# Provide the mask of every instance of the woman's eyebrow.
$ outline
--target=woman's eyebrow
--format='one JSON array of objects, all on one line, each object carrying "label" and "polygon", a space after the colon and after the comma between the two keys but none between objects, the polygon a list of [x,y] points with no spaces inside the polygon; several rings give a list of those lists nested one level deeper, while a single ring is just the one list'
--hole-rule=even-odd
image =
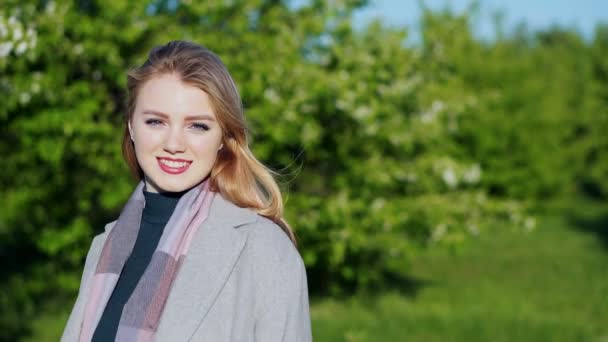
[{"label": "woman's eyebrow", "polygon": [[[214,117],[208,114],[201,114],[199,115],[194,115],[186,116],[185,120],[187,121],[202,120],[215,121]],[[145,114],[154,115],[167,119],[169,119],[169,115],[165,113],[159,111],[153,110],[145,110],[141,113]]]}]

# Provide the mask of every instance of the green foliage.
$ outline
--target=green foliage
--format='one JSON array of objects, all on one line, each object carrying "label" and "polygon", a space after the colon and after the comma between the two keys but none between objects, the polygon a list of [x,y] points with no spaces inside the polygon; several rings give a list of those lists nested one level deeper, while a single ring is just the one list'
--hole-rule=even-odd
[{"label": "green foliage", "polygon": [[608,161],[599,157],[606,152],[608,66],[604,58],[608,44],[608,30],[601,26],[590,44],[571,32],[557,30],[505,38],[489,44],[474,40],[469,29],[468,14],[426,13],[422,26],[423,42],[414,48],[405,46],[406,30],[388,28],[377,22],[361,30],[353,30],[350,13],[365,1],[315,1],[294,10],[283,1],[92,1],[8,1],[0,8],[0,126],[4,167],[0,181],[0,194],[5,201],[0,216],[0,256],[4,282],[0,286],[0,339],[12,339],[27,332],[29,319],[46,306],[70,306],[78,287],[78,276],[92,236],[116,216],[134,185],[120,154],[125,95],[125,71],[142,62],[149,48],[176,39],[194,40],[208,46],[222,57],[239,85],[252,132],[254,153],[274,169],[286,170],[287,218],[298,234],[313,292],[336,292],[379,285],[391,275],[404,275],[420,248],[453,246],[483,232],[497,220],[530,230],[535,225],[526,208],[552,196],[569,195],[579,188],[602,199],[608,196]]}]

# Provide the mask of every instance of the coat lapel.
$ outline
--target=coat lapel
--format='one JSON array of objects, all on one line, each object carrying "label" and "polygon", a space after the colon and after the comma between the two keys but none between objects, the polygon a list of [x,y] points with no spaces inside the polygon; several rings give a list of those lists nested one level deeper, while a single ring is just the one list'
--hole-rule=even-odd
[{"label": "coat lapel", "polygon": [[209,217],[201,226],[192,241],[183,264],[173,284],[163,312],[156,336],[157,341],[171,340],[176,341],[185,341],[189,340],[208,312],[224,285],[230,273],[238,259],[247,239],[246,234],[237,232],[234,228],[256,220],[256,214],[249,210],[238,207],[223,198],[220,194],[216,194],[210,209]]}]

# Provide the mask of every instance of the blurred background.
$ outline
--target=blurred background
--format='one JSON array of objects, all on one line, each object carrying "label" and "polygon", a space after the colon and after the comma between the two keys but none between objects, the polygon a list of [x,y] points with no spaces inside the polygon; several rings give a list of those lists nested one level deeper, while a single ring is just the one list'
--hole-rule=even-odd
[{"label": "blurred background", "polygon": [[176,39],[193,40],[210,48],[222,58],[238,84],[251,129],[253,152],[277,172],[286,197],[287,219],[296,230],[308,273],[314,339],[320,341],[608,341],[608,1],[473,1],[255,0],[207,1],[185,0],[110,1],[88,0],[3,0],[0,9],[0,120],[2,167],[0,178],[0,341],[57,341],[76,297],[86,253],[93,236],[115,219],[134,186],[120,152],[127,69],[142,63],[151,47]]}]

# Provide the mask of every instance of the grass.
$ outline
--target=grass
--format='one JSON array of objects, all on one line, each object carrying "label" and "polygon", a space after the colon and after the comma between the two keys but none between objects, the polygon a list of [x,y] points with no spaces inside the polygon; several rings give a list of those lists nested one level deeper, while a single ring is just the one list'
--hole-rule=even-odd
[{"label": "grass", "polygon": [[372,296],[358,296],[348,299],[324,299],[313,302],[311,306],[315,341],[585,341],[608,341],[608,245],[604,244],[606,230],[600,230],[598,226],[578,226],[570,220],[555,217],[542,219],[537,230],[527,234],[501,230],[487,233],[456,254],[443,250],[430,250],[416,261],[410,274],[422,284],[414,295],[403,294],[396,290]]},{"label": "grass", "polygon": [[[471,241],[455,254],[443,249],[430,250],[415,261],[410,275],[421,284],[414,293],[393,290],[370,296],[360,295],[345,299],[328,298],[312,301],[311,307],[314,341],[570,341],[608,341],[608,216],[601,216],[604,212],[588,210],[582,215],[571,219],[556,217],[540,218],[538,229],[527,234],[498,229],[483,234],[479,239]],[[67,317],[66,313],[46,313],[33,322],[34,336],[23,341],[57,341]]]}]

